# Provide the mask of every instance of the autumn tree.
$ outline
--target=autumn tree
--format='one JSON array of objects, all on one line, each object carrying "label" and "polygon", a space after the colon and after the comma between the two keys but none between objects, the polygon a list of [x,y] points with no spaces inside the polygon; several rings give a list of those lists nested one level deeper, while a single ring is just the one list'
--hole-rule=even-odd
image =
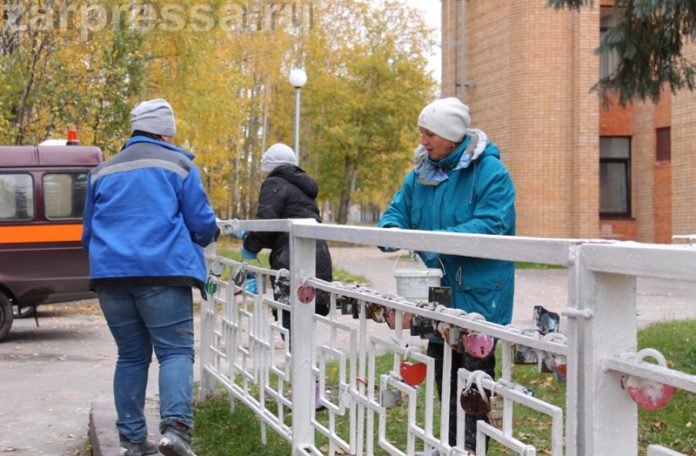
[{"label": "autumn tree", "polygon": [[[609,29],[599,45],[598,52],[616,52],[619,58],[618,66],[614,72],[600,79],[595,87],[604,98],[612,91],[620,95],[620,103],[624,104],[634,98],[658,100],[664,83],[668,83],[674,93],[679,89],[686,88],[693,90],[696,83],[696,66],[682,55],[684,44],[696,36],[696,3],[688,0],[656,1],[632,0],[614,0],[614,7],[620,12],[617,24]],[[595,3],[591,0],[548,0],[549,4],[557,8],[577,9]]]},{"label": "autumn tree", "polygon": [[[433,95],[434,82],[425,69],[427,61],[426,57],[433,42],[431,34],[418,14],[396,2],[382,2],[377,4],[354,0],[338,0],[317,3],[314,26],[304,45],[304,61],[310,81],[303,91],[303,147],[301,155],[301,165],[317,178],[320,185],[320,196],[332,202],[337,223],[347,223],[349,207],[355,202],[385,203],[398,186],[408,166],[417,142],[416,118],[420,109]],[[292,118],[288,108],[284,118]]]},{"label": "autumn tree", "polygon": [[109,13],[117,9],[117,1],[105,1],[96,9],[88,2],[78,1],[4,0],[2,12],[3,23],[0,32],[0,79],[3,89],[0,93],[0,137],[3,143],[37,143],[53,135],[63,136],[68,127],[78,126],[82,131],[83,138],[106,149],[110,148],[121,135],[126,121],[130,99],[137,95],[144,70],[144,62],[137,56],[143,38],[136,31],[123,27],[113,27],[106,20]]}]

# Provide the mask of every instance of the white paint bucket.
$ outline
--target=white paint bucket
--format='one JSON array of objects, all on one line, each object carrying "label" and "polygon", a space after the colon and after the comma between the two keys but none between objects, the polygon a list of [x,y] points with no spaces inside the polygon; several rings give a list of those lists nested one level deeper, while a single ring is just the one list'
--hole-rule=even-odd
[{"label": "white paint bucket", "polygon": [[440,286],[442,275],[442,270],[434,268],[427,269],[409,269],[395,270],[394,275],[396,280],[397,294],[398,295],[410,301],[428,301],[429,288],[433,286]]}]

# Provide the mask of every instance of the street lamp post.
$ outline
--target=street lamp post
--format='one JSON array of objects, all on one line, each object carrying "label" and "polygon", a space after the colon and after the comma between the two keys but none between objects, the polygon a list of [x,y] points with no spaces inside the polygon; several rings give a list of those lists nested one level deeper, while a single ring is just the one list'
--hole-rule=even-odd
[{"label": "street lamp post", "polygon": [[300,91],[307,81],[307,77],[306,72],[302,69],[292,69],[289,75],[289,81],[295,89],[296,95],[295,120],[294,141],[294,148],[296,155],[298,164],[299,166],[300,152],[299,146],[300,138],[300,104],[301,98]]}]

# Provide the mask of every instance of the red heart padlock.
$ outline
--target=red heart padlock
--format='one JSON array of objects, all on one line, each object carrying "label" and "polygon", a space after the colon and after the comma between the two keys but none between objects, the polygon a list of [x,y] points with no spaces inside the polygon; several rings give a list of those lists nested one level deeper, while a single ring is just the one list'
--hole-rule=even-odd
[{"label": "red heart padlock", "polygon": [[[654,411],[663,408],[671,401],[674,391],[674,387],[668,384],[664,384],[639,377],[629,376],[626,380],[622,379],[622,387],[626,389],[634,402],[643,409],[650,411]],[[636,354],[641,363],[645,357],[651,357],[658,361],[659,366],[666,367],[666,361],[663,355],[656,350],[648,348],[640,351]]]},{"label": "red heart padlock", "polygon": [[401,362],[400,370],[400,374],[403,380],[408,384],[412,386],[415,386],[421,383],[425,380],[427,372],[427,366],[424,362],[412,363],[407,361]]}]

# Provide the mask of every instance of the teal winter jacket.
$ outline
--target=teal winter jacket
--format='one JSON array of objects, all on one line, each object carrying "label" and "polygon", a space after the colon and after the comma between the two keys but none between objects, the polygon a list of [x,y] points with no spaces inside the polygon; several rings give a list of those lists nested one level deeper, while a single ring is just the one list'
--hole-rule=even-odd
[{"label": "teal winter jacket", "polygon": [[[470,130],[464,141],[457,150],[438,162],[424,157],[406,177],[402,188],[396,193],[379,221],[378,226],[459,233],[506,235],[515,235],[515,192],[513,183],[508,171],[501,161],[499,149],[479,130]],[[514,286],[514,262],[450,255],[441,255],[430,252],[418,252],[428,267],[443,269],[442,285],[452,287],[454,307],[481,314],[489,321],[501,324],[510,324],[512,317]]]}]

